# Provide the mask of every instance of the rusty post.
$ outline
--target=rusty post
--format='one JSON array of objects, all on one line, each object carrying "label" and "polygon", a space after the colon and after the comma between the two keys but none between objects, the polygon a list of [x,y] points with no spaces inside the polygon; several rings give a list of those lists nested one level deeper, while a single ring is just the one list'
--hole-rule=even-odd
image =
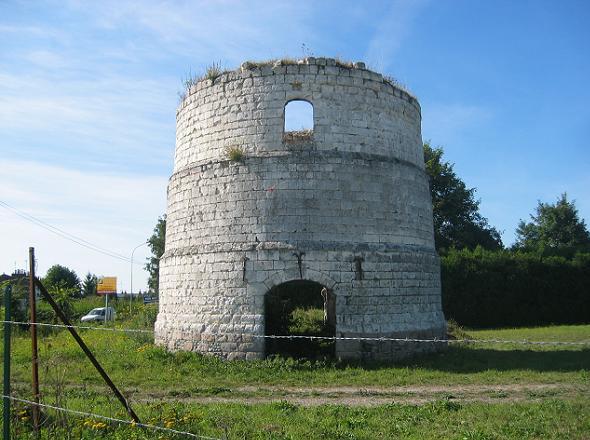
[{"label": "rusty post", "polygon": [[60,320],[61,320],[93,365],[121,403],[132,420],[137,423],[141,423],[140,420],[129,404],[97,360],[72,325],[59,306],[47,291],[40,281],[36,280],[36,283],[40,290],[40,291],[44,298],[51,306]]},{"label": "rusty post", "polygon": [[[30,246],[29,251],[29,297],[30,319],[31,324],[30,328],[32,348],[32,381],[33,401],[38,404],[40,400],[39,389],[38,360],[37,331],[37,326],[35,325],[37,321],[36,314],[35,274],[35,261],[34,248]],[[36,437],[39,437],[39,406],[35,404],[32,408],[32,419],[34,432]]]}]

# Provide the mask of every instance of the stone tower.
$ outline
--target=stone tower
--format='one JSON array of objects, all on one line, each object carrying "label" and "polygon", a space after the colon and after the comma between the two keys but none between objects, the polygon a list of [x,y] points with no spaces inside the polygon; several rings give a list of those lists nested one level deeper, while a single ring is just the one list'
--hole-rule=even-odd
[{"label": "stone tower", "polygon": [[[431,199],[423,159],[420,106],[414,97],[378,73],[367,70],[363,63],[345,64],[333,59],[309,58],[295,62],[244,63],[240,69],[201,80],[190,89],[177,111],[175,166],[168,188],[166,251],[160,261],[160,308],[155,328],[156,342],[172,350],[191,350],[216,354],[228,358],[260,358],[265,354],[265,296],[272,289],[294,280],[310,280],[329,290],[334,306],[336,336],[445,338],[446,326],[441,307],[440,268],[434,245]],[[337,340],[335,351],[339,358],[397,359],[419,351],[432,351],[444,344],[423,344]],[[298,137],[284,134],[284,108],[291,100],[305,100],[313,105],[313,131]]]}]

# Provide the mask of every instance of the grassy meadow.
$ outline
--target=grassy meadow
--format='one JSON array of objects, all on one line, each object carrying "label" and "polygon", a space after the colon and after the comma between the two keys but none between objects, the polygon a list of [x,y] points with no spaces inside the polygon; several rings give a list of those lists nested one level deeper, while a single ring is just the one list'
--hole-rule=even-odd
[{"label": "grassy meadow", "polygon": [[[497,439],[520,438],[590,438],[590,346],[566,346],[487,343],[451,344],[445,352],[393,364],[346,362],[335,360],[298,360],[276,357],[255,361],[225,361],[194,353],[169,353],[153,344],[152,334],[81,330],[81,335],[114,381],[128,398],[142,421],[207,436],[231,439],[283,439],[312,438],[339,439],[404,438]],[[39,331],[39,366],[42,401],[81,411],[127,419],[124,412],[66,330],[44,328]],[[170,433],[159,433],[56,412],[48,410],[42,438],[184,438]],[[457,331],[457,336],[478,339],[549,341],[590,341],[590,325],[533,328]],[[30,337],[26,329],[13,328],[11,359],[13,395],[30,399]],[[115,304],[118,319],[114,327],[150,329],[155,315],[157,306],[134,303],[129,314],[129,303],[118,300]],[[29,410],[21,404],[14,404],[13,438],[31,438]],[[102,304],[98,298],[75,301],[74,317]]]}]

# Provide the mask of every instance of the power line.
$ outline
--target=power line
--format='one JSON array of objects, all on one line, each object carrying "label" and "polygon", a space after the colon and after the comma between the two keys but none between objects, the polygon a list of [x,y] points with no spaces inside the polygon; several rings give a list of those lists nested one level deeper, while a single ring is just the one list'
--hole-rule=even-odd
[{"label": "power line", "polygon": [[[93,251],[130,263],[133,261],[130,258],[118,253],[103,248],[74,235],[34,217],[31,215],[23,212],[11,206],[7,203],[1,200],[0,201],[0,206],[10,211],[23,219],[28,221],[61,237]],[[133,262],[133,264],[142,265],[142,263],[137,262]]]},{"label": "power line", "polygon": [[5,202],[0,200],[0,206],[11,211],[18,216],[39,226],[63,238],[67,239],[83,246],[99,252],[104,253],[110,256],[130,262],[130,258],[127,257],[100,247],[85,240],[47,223],[31,215],[18,210]]}]

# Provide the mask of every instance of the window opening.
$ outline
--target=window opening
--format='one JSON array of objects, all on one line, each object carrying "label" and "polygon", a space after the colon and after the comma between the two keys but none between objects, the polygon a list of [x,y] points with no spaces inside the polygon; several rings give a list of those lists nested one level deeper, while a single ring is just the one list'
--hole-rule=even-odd
[{"label": "window opening", "polygon": [[293,142],[310,140],[313,135],[314,126],[313,113],[313,107],[310,102],[303,100],[294,100],[289,102],[285,105],[284,112],[284,139],[288,142]]}]

